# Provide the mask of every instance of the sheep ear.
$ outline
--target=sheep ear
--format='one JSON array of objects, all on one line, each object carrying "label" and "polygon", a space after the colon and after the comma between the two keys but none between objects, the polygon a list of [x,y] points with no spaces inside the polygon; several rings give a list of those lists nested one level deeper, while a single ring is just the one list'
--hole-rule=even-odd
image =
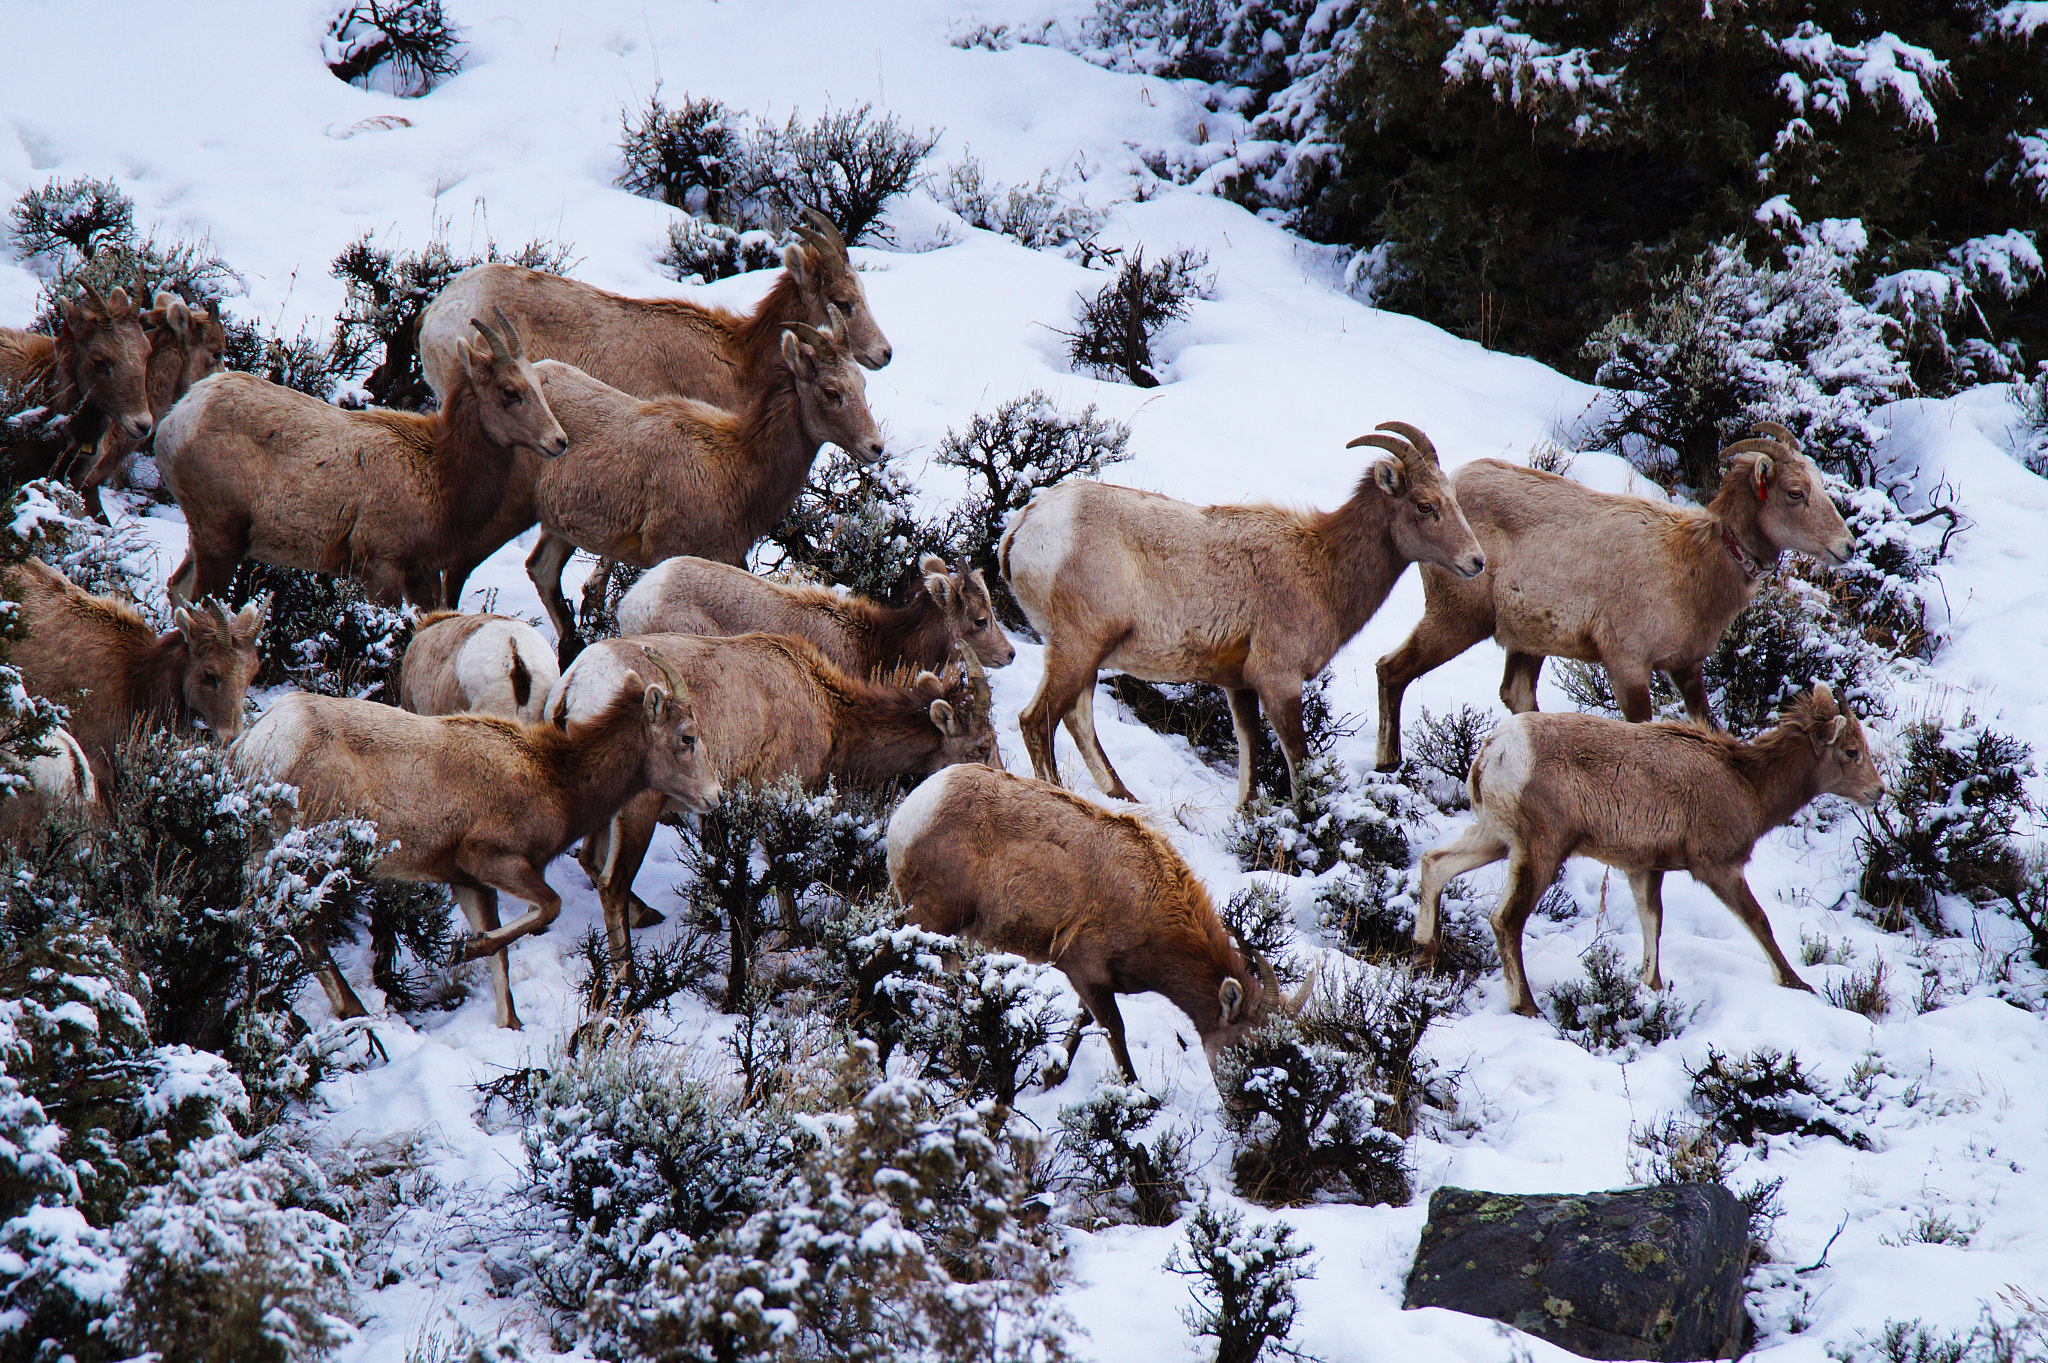
[{"label": "sheep ear", "polygon": [[940,731],[950,737],[960,737],[964,732],[964,728],[953,707],[943,698],[931,702],[929,710],[932,721]]},{"label": "sheep ear", "polygon": [[1374,465],[1372,472],[1373,479],[1380,490],[1389,496],[1398,496],[1404,488],[1406,481],[1405,474],[1398,461],[1384,460]]},{"label": "sheep ear", "polygon": [[230,631],[234,639],[253,642],[262,632],[272,600],[272,594],[267,592],[243,607],[233,618]]},{"label": "sheep ear", "polygon": [[1833,746],[1840,741],[1847,727],[1849,720],[1847,716],[1838,714],[1834,719],[1828,733],[1827,746]]},{"label": "sheep ear", "polygon": [[1236,978],[1225,976],[1219,987],[1219,1002],[1223,1019],[1227,1022],[1236,1022],[1241,1018],[1245,1005],[1245,996],[1243,986]]},{"label": "sheep ear", "polygon": [[804,248],[801,244],[793,243],[785,247],[782,257],[784,267],[801,287],[808,283],[809,267]]},{"label": "sheep ear", "polygon": [[953,586],[949,578],[942,573],[930,573],[924,579],[924,586],[934,603],[943,611],[950,611],[954,608]]},{"label": "sheep ear", "polygon": [[1775,470],[1774,463],[1768,455],[1757,454],[1753,468],[1754,491],[1759,502],[1766,499],[1770,482]]},{"label": "sheep ear", "polygon": [[937,554],[929,552],[921,556],[918,566],[920,573],[927,575],[946,575],[949,571],[948,566],[943,558]]},{"label": "sheep ear", "polygon": [[189,331],[191,324],[191,315],[189,310],[181,300],[173,299],[165,310],[165,315],[173,331],[182,337]]},{"label": "sheep ear", "polygon": [[1831,714],[1835,712],[1835,700],[1830,683],[1823,681],[1815,684],[1812,691],[1812,698],[1815,706],[1822,709],[1824,713]]},{"label": "sheep ear", "polygon": [[198,631],[198,622],[190,610],[181,606],[173,610],[173,622],[188,640],[194,638]]}]

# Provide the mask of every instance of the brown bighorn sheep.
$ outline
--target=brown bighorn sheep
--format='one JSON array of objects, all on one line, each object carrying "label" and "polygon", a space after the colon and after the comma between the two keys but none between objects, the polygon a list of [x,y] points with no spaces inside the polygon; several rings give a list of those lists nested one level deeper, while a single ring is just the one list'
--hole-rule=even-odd
[{"label": "brown bighorn sheep", "polygon": [[1815,465],[1793,447],[1791,432],[1773,423],[1757,423],[1760,437],[1737,442],[1722,452],[1731,462],[1718,494],[1704,510],[1597,491],[1559,476],[1484,458],[1459,468],[1451,483],[1487,556],[1488,572],[1465,582],[1424,566],[1425,614],[1405,644],[1379,660],[1379,771],[1399,768],[1401,696],[1409,683],[1491,635],[1507,650],[1501,698],[1512,713],[1534,710],[1537,679],[1545,656],[1602,663],[1626,719],[1639,723],[1651,717],[1650,682],[1653,668],[1671,676],[1695,722],[1713,724],[1700,667],[1734,617],[1755,597],[1761,576],[1785,549],[1841,563],[1854,543]]},{"label": "brown bighorn sheep", "polygon": [[224,742],[241,732],[246,691],[258,668],[257,646],[270,600],[266,595],[231,616],[216,600],[173,611],[176,628],[160,637],[127,603],[85,593],[56,570],[33,558],[5,571],[5,591],[19,601],[27,633],[10,654],[29,691],[69,707],[68,729],[86,754],[102,794],[111,790],[113,755],[136,721],[184,727],[199,718]]},{"label": "brown bighorn sheep", "polygon": [[155,442],[160,474],[189,520],[190,550],[168,585],[186,600],[224,590],[243,557],[288,567],[355,576],[380,603],[437,604],[441,569],[455,561],[465,540],[499,509],[519,448],[556,458],[569,444],[512,329],[474,322],[483,340],[466,348],[464,378],[434,416],[383,410],[349,411],[247,374],[223,373],[197,383],[166,418]]},{"label": "brown bighorn sheep", "polygon": [[[650,788],[699,811],[715,807],[721,790],[700,741],[690,696],[678,687],[646,684],[629,672],[606,706],[565,730],[480,716],[420,716],[375,703],[294,692],[273,704],[234,746],[237,768],[298,786],[302,817],[359,816],[375,820],[379,838],[397,843],[380,862],[379,873],[394,879],[450,884],[475,931],[464,950],[467,958],[491,957],[499,1026],[518,1028],[505,950],[518,937],[546,929],[562,903],[545,879],[545,868],[566,848],[604,825],[627,800]],[[363,1007],[330,960],[321,973],[338,1016],[361,1016]],[[531,904],[531,912],[509,925],[499,925],[500,891]]]},{"label": "brown bighorn sheep", "polygon": [[[144,389],[152,419],[158,423],[193,384],[222,370],[226,336],[217,301],[210,301],[205,311],[194,311],[169,291],[160,291],[142,320],[150,345]],[[107,520],[100,488],[117,474],[125,462],[145,441],[118,425],[101,438],[96,455],[74,481],[96,518]]]},{"label": "brown bighorn sheep", "polygon": [[553,652],[537,629],[525,622],[501,615],[442,612],[422,617],[400,664],[397,687],[400,707],[421,715],[438,715],[468,712],[531,723],[540,721],[548,696],[561,677]]},{"label": "brown bighorn sheep", "polygon": [[555,627],[565,664],[582,647],[560,584],[562,569],[577,548],[643,567],[684,552],[740,566],[756,541],[784,517],[802,489],[821,445],[830,440],[864,463],[883,457],[884,441],[866,405],[864,375],[843,346],[844,325],[836,316],[829,332],[794,323],[784,333],[781,354],[761,389],[744,410],[730,411],[688,398],[642,400],[597,381],[572,366],[545,360],[535,366],[543,389],[571,438],[570,454],[543,469],[534,490],[534,510],[544,532],[528,560],[528,572]]},{"label": "brown bighorn sheep", "polygon": [[[679,634],[654,634],[594,643],[566,672],[547,709],[554,723],[573,722],[611,702],[623,672],[647,651],[675,670],[696,701],[711,759],[726,786],[760,788],[792,775],[809,788],[827,780],[873,783],[926,774],[957,762],[998,762],[987,681],[970,650],[962,655],[962,673],[951,683],[929,671],[870,679],[843,672],[806,640],[762,633],[712,639]],[[634,895],[632,886],[663,808],[659,797],[649,795],[626,806],[609,830],[586,840],[581,856],[604,905],[614,967],[624,977],[631,973],[626,926],[659,923],[662,917]]]},{"label": "brown bighorn sheep", "polygon": [[[783,251],[784,270],[754,310],[746,316],[680,299],[635,299],[564,278],[506,264],[475,266],[450,281],[422,318],[420,348],[427,381],[443,399],[459,368],[458,348],[470,317],[507,314],[525,330],[533,357],[560,360],[621,391],[643,398],[691,397],[732,411],[747,408],[777,362],[785,327],[793,323],[826,329],[834,310],[846,320],[845,348],[869,370],[886,366],[893,351],[874,319],[859,277],[836,226],[817,210],[807,210],[809,225],[794,228],[798,240]],[[496,526],[476,541],[477,548],[446,574],[445,605],[457,607],[463,582],[481,559],[533,523],[531,513],[510,504]],[[528,457],[527,483],[539,475]]]},{"label": "brown bighorn sheep", "polygon": [[1742,875],[1755,843],[1821,794],[1838,794],[1867,807],[1884,788],[1858,719],[1839,709],[1826,683],[1789,705],[1778,726],[1749,743],[1690,723],[1632,723],[1592,715],[1524,712],[1510,717],[1483,742],[1468,781],[1475,821],[1462,836],[1423,855],[1416,934],[1418,963],[1433,964],[1439,945],[1438,904],[1444,884],[1458,875],[1507,857],[1508,881],[1491,918],[1514,1012],[1538,1017],[1520,948],[1526,917],[1570,855],[1590,856],[1627,873],[1643,930],[1643,983],[1661,989],[1658,948],[1662,918],[1661,881],[1665,871],[1686,869],[1735,913],[1763,947],[1781,986],[1809,990],[1777,947],[1767,919]]},{"label": "brown bighorn sheep", "polygon": [[1301,720],[1302,688],[1378,609],[1406,564],[1418,561],[1469,577],[1480,573],[1486,562],[1426,436],[1405,423],[1389,422],[1347,446],[1374,445],[1394,455],[1368,469],[1349,500],[1331,512],[1302,513],[1267,505],[1201,507],[1136,490],[1091,482],[1061,483],[1035,496],[1002,537],[999,564],[1028,617],[1046,641],[1044,682],[1019,721],[1038,777],[1059,784],[1053,737],[1062,718],[1101,789],[1117,799],[1133,799],[1101,748],[1092,719],[1096,672],[1104,667],[1147,680],[1210,683],[1227,691],[1239,748],[1237,803],[1249,800],[1262,702],[1283,750],[1293,783],[1307,754]]},{"label": "brown bighorn sheep", "polygon": [[[887,828],[887,867],[908,923],[928,931],[969,937],[989,947],[1059,967],[1079,995],[1087,1016],[1102,1024],[1125,1083],[1137,1082],[1115,995],[1155,991],[1167,997],[1195,1024],[1210,1063],[1261,1021],[1271,1006],[1299,1007],[1299,1000],[1282,1001],[1269,964],[1247,961],[1223,927],[1203,886],[1163,836],[1134,814],[1111,812],[1052,785],[981,766],[949,766],[924,781],[899,804]],[[1069,1065],[1079,1041],[1079,1020],[1066,1041]]]},{"label": "brown bighorn sheep", "polygon": [[756,632],[790,635],[808,640],[844,672],[861,677],[903,666],[937,670],[950,660],[958,646],[970,647],[983,665],[994,669],[1013,661],[1015,650],[995,618],[980,570],[949,569],[942,558],[928,553],[918,562],[923,586],[905,607],[889,607],[856,595],[843,595],[818,586],[778,584],[733,566],[686,555],[668,559],[648,571],[619,601],[617,616],[620,635],[666,632],[714,636]]},{"label": "brown bighorn sheep", "polygon": [[0,792],[0,846],[28,847],[35,839],[52,813],[66,807],[90,814],[98,806],[98,788],[84,750],[66,730],[55,727],[46,736],[42,750],[18,773],[27,783],[9,792]]},{"label": "brown bighorn sheep", "polygon": [[[147,437],[154,425],[145,390],[150,344],[143,330],[139,307],[123,287],[115,287],[104,299],[90,284],[82,284],[77,299],[57,299],[61,324],[56,337],[0,326],[0,390],[10,389],[70,418],[68,437],[81,449],[90,449],[107,430],[118,429],[137,441]],[[17,468],[17,478],[31,471]]]}]

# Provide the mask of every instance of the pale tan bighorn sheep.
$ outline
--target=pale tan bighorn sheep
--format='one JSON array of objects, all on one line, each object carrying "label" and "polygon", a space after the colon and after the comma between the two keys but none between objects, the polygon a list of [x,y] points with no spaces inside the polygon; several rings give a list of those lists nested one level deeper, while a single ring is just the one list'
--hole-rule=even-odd
[{"label": "pale tan bighorn sheep", "polygon": [[571,438],[570,453],[542,470],[534,492],[534,509],[544,532],[528,560],[528,570],[557,634],[564,664],[582,647],[573,616],[560,588],[561,571],[576,549],[644,567],[681,553],[741,565],[755,542],[785,516],[803,487],[823,442],[833,442],[865,464],[883,458],[885,444],[865,401],[865,378],[844,347],[844,325],[836,316],[828,332],[793,323],[785,332],[780,356],[763,387],[743,410],[730,411],[688,398],[642,400],[597,381],[572,366],[543,360],[536,367],[543,389]]},{"label": "pale tan bighorn sheep", "polygon": [[1332,511],[1303,513],[1268,505],[1200,507],[1143,491],[1086,481],[1059,484],[1036,495],[1001,539],[999,567],[1046,644],[1044,681],[1019,721],[1038,777],[1059,784],[1053,737],[1062,718],[1101,789],[1115,798],[1134,799],[1100,748],[1091,704],[1098,669],[1107,668],[1147,680],[1213,683],[1228,694],[1239,748],[1237,803],[1249,800],[1261,703],[1280,741],[1296,791],[1307,748],[1301,720],[1302,688],[1373,615],[1409,562],[1423,562],[1469,578],[1484,569],[1485,560],[1426,436],[1406,423],[1390,422],[1349,444],[1378,446],[1394,456],[1371,466],[1348,501]]},{"label": "pale tan bighorn sheep", "polygon": [[[118,430],[138,442],[148,436],[154,423],[145,389],[150,343],[144,332],[138,303],[120,286],[103,298],[90,284],[81,284],[77,298],[57,300],[61,323],[56,337],[0,326],[0,391],[11,392],[69,418],[66,438],[81,451],[92,448],[108,430]],[[39,460],[36,469],[16,467],[16,477],[41,475],[50,466]],[[63,451],[51,449],[53,458]]]},{"label": "pale tan bighorn sheep", "polygon": [[[451,281],[422,317],[420,348],[427,381],[444,400],[460,369],[459,350],[471,317],[511,316],[525,334],[532,357],[560,360],[623,392],[642,398],[689,397],[731,410],[745,409],[766,381],[777,360],[785,327],[793,323],[826,329],[833,309],[846,320],[845,347],[860,365],[875,370],[887,365],[893,352],[875,319],[842,237],[830,219],[812,209],[783,254],[784,269],[751,313],[743,315],[681,299],[631,299],[565,278],[507,264],[476,265]],[[457,607],[463,582],[481,559],[532,524],[531,514],[508,504],[502,525],[477,541],[488,546],[448,572],[444,604]],[[539,472],[528,468],[528,485]]]},{"label": "pale tan bighorn sheep", "polygon": [[1757,841],[1821,794],[1836,794],[1867,807],[1881,795],[1884,786],[1857,718],[1840,709],[1825,683],[1791,702],[1778,726],[1750,742],[1688,723],[1632,723],[1592,715],[1524,712],[1510,717],[1484,741],[1468,779],[1475,821],[1460,837],[1423,855],[1416,935],[1418,964],[1433,965],[1439,946],[1438,905],[1443,886],[1459,874],[1509,858],[1508,881],[1491,918],[1514,1012],[1538,1017],[1520,945],[1527,916],[1570,855],[1589,856],[1627,873],[1643,929],[1643,983],[1661,989],[1658,948],[1662,919],[1661,880],[1666,871],[1686,869],[1735,913],[1761,945],[1781,986],[1811,991],[1782,953],[1742,872]]},{"label": "pale tan bighorn sheep", "polygon": [[553,652],[540,632],[527,622],[503,615],[438,612],[421,617],[399,666],[397,688],[400,707],[421,715],[472,713],[531,723],[541,721],[546,701],[561,676]]},{"label": "pale tan bighorn sheep", "polygon": [[[573,722],[609,703],[624,673],[647,650],[676,672],[696,700],[712,762],[726,787],[758,789],[790,776],[812,789],[827,780],[872,784],[919,776],[959,762],[1000,763],[991,717],[988,682],[969,650],[955,680],[907,669],[874,680],[842,672],[806,640],[760,633],[713,639],[679,634],[653,634],[595,643],[568,669],[547,708],[551,722]],[[663,809],[660,796],[647,795],[626,806],[609,829],[586,840],[580,857],[603,902],[614,968],[625,979],[632,971],[626,928],[662,921],[631,888]]]},{"label": "pale tan bighorn sheep", "polygon": [[[204,311],[195,311],[169,291],[158,291],[151,309],[141,317],[150,345],[144,388],[152,420],[159,423],[193,384],[223,369],[226,336],[217,301],[210,301]],[[121,425],[103,435],[94,457],[80,472],[74,483],[98,520],[107,520],[100,488],[120,471],[125,461],[146,442]]]},{"label": "pale tan bighorn sheep", "polygon": [[860,677],[905,666],[937,670],[951,660],[960,646],[969,647],[984,666],[997,669],[1013,661],[1015,649],[996,621],[981,570],[948,567],[941,557],[928,553],[918,562],[923,578],[919,592],[904,607],[889,607],[857,595],[844,595],[818,586],[778,584],[734,566],[687,555],[667,559],[648,571],[619,601],[617,616],[620,635],[666,632],[712,636],[757,632],[790,635],[808,640],[844,672]]},{"label": "pale tan bighorn sheep", "polygon": [[1055,786],[981,766],[960,765],[931,775],[899,804],[887,828],[887,869],[908,923],[928,931],[969,937],[988,947],[1059,967],[1079,995],[1085,1010],[1066,1040],[1070,1065],[1086,1018],[1102,1024],[1125,1083],[1137,1082],[1115,996],[1155,991],[1170,999],[1195,1024],[1210,1064],[1277,1006],[1296,1011],[1309,991],[1283,1001],[1270,965],[1256,957],[1249,963],[1221,924],[1206,889],[1161,834],[1134,814],[1108,811]]},{"label": "pale tan bighorn sheep", "polygon": [[1625,719],[1648,720],[1652,670],[1670,675],[1695,722],[1713,725],[1700,668],[1731,621],[1755,597],[1762,576],[1786,549],[1839,564],[1854,544],[1816,465],[1795,449],[1788,429],[1763,421],[1758,437],[1739,441],[1722,452],[1731,463],[1716,498],[1704,509],[1597,491],[1557,475],[1485,458],[1460,467],[1451,482],[1487,557],[1488,572],[1470,581],[1424,566],[1425,615],[1403,646],[1379,660],[1379,771],[1394,771],[1401,763],[1400,716],[1407,685],[1491,634],[1507,652],[1501,696],[1510,712],[1532,711],[1543,658],[1562,657],[1603,664]]},{"label": "pale tan bighorn sheep", "polygon": [[84,750],[66,729],[54,728],[46,735],[42,749],[17,773],[27,784],[0,793],[0,845],[24,849],[34,843],[52,813],[69,808],[89,817],[98,810],[98,787]]},{"label": "pale tan bighorn sheep", "polygon": [[297,569],[353,575],[379,603],[435,606],[441,593],[440,571],[458,558],[463,543],[496,513],[512,474],[516,450],[529,449],[552,460],[569,446],[513,329],[501,319],[499,329],[473,322],[482,339],[466,348],[464,375],[441,410],[430,416],[386,410],[349,411],[247,374],[225,373],[201,381],[173,408],[156,439],[159,472],[187,517],[191,548],[168,586],[185,600],[223,591],[243,557]]},{"label": "pale tan bighorn sheep", "polygon": [[267,594],[232,615],[215,599],[199,607],[174,610],[176,628],[160,637],[133,607],[114,599],[89,595],[47,564],[32,558],[0,574],[6,594],[19,601],[27,636],[14,645],[10,659],[20,670],[28,691],[68,706],[68,730],[85,753],[102,797],[112,792],[114,753],[136,722],[184,728],[197,718],[224,742],[242,731],[244,698],[259,666],[257,647],[270,600]]},{"label": "pale tan bighorn sheep", "polygon": [[[465,947],[466,958],[491,957],[499,1026],[518,1028],[505,950],[516,938],[546,929],[562,904],[544,876],[552,859],[608,822],[623,803],[649,788],[700,812],[714,807],[722,794],[701,742],[691,698],[679,685],[649,685],[629,671],[605,707],[565,729],[470,715],[425,717],[376,703],[295,692],[274,703],[234,746],[237,769],[297,786],[301,818],[362,817],[374,820],[380,840],[395,843],[379,863],[380,875],[450,885],[475,931]],[[361,1016],[362,1005],[330,959],[320,974],[338,1016]],[[533,906],[512,924],[500,926],[498,899],[502,891]]]}]

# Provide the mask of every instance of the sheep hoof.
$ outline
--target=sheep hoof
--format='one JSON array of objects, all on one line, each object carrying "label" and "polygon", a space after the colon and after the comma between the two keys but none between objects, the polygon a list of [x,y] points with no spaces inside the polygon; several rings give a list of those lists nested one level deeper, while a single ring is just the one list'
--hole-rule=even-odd
[{"label": "sheep hoof", "polygon": [[471,961],[485,958],[495,954],[484,934],[470,934],[460,939],[456,946],[453,963],[458,965]]},{"label": "sheep hoof", "polygon": [[1381,760],[1376,762],[1375,771],[1379,773],[1394,773],[1399,771],[1402,765],[1401,759],[1397,757],[1391,760]]},{"label": "sheep hoof", "polygon": [[635,929],[650,928],[666,922],[666,914],[643,903],[636,903],[629,925]]}]

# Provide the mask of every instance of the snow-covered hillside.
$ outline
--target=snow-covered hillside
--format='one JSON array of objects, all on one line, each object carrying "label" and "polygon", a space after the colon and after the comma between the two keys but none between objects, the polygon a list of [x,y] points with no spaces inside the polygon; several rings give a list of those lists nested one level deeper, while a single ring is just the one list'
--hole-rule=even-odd
[{"label": "snow-covered hillside", "polygon": [[[571,246],[574,276],[633,295],[679,292],[653,263],[675,211],[615,188],[620,110],[689,93],[777,119],[872,101],[914,127],[944,130],[931,169],[971,152],[1004,185],[1058,172],[1107,216],[1104,245],[1205,252],[1216,284],[1163,339],[1162,386],[1147,391],[1071,373],[1060,333],[1105,274],[963,224],[924,190],[899,199],[888,216],[898,247],[853,250],[895,360],[867,380],[893,459],[933,511],[962,495],[960,474],[930,461],[946,431],[1031,389],[1129,423],[1131,459],[1112,478],[1201,503],[1257,499],[1330,507],[1348,494],[1370,454],[1344,442],[1390,419],[1428,431],[1448,466],[1566,443],[1596,390],[1347,296],[1336,257],[1221,199],[1132,174],[1139,150],[1228,138],[1231,122],[1180,85],[1106,71],[1053,47],[956,48],[948,35],[972,18],[1024,22],[1080,12],[1069,0],[1018,0],[971,14],[936,0],[451,1],[470,48],[462,74],[417,101],[344,86],[322,66],[319,38],[334,6],[314,0],[220,0],[205,7],[14,0],[0,23],[0,200],[63,176],[109,176],[135,198],[139,221],[206,236],[247,285],[228,309],[285,333],[325,330],[343,298],[327,262],[366,230],[407,249],[441,236],[460,252],[546,239]],[[1405,1207],[1322,1204],[1252,1216],[1286,1221],[1315,1252],[1293,1343],[1329,1363],[1571,1357],[1470,1316],[1399,1308],[1430,1190],[1448,1184],[1518,1193],[1627,1186],[1642,1166],[1630,1138],[1686,1108],[1689,1064],[1774,1046],[1832,1085],[1861,1067],[1869,1151],[1818,1138],[1774,1141],[1767,1160],[1738,1148],[1737,1186],[1783,1176],[1783,1212],[1753,1283],[1760,1357],[1807,1363],[1895,1318],[1966,1329],[2007,1285],[2048,1300],[2048,1021],[2041,975],[2018,954],[2020,1007],[1996,995],[1995,964],[2019,949],[2018,929],[1991,911],[1947,938],[1885,932],[1841,906],[1859,874],[1849,807],[1828,800],[1760,845],[1749,878],[1787,951],[1826,937],[1833,961],[1801,968],[1818,988],[1885,961],[1895,1006],[1881,1022],[1778,987],[1738,920],[1687,876],[1667,881],[1663,971],[1689,1026],[1640,1054],[1591,1054],[1546,1022],[1510,1015],[1497,971],[1425,1045],[1456,1091],[1455,1117],[1431,1116],[1411,1144],[1416,1198]],[[365,1319],[344,1360],[395,1360],[444,1329],[514,1330],[543,1358],[550,1336],[535,1306],[494,1296],[487,1260],[524,1161],[518,1128],[490,1118],[474,1085],[553,1054],[579,1019],[575,943],[600,917],[585,877],[565,858],[549,875],[568,903],[555,928],[510,949],[524,1032],[495,1029],[487,988],[453,1012],[377,1018],[389,1061],[327,1081],[305,1123],[319,1143],[417,1141],[432,1177],[377,1250],[381,1279],[360,1284]],[[1893,715],[1872,721],[1881,744],[1920,715],[1973,713],[2048,755],[2048,484],[2011,457],[2020,415],[2003,387],[1883,408],[1884,457],[1922,505],[1939,485],[1965,519],[1939,575],[1941,650],[1890,679]],[[1185,1282],[1162,1269],[1181,1228],[1067,1231],[1075,1354],[1101,1360],[1192,1358]],[[1109,756],[1221,903],[1250,879],[1223,846],[1233,780],[1103,700],[1096,712]],[[1141,1083],[1196,1129],[1203,1177],[1229,1196],[1228,1154],[1213,1081],[1184,1017],[1157,995],[1124,1006]],[[1564,873],[1580,913],[1532,920],[1526,951],[1539,999],[1603,940],[1631,961],[1639,945],[1624,878],[1576,861]],[[1376,659],[1402,642],[1422,611],[1412,571],[1331,667],[1330,705],[1361,720],[1336,756],[1370,767]],[[1497,715],[1500,650],[1484,643],[1414,686],[1407,718],[1470,704]],[[470,603],[541,619],[523,564],[531,535],[496,554],[469,582]],[[992,675],[1008,766],[1029,773],[1014,719],[1036,688],[1042,649],[1020,639],[1015,665]],[[1058,1108],[1116,1076],[1105,1045],[1091,1037],[1062,1088],[1023,1099],[1028,1117],[1056,1130]],[[27,319],[42,282],[20,262],[0,259],[0,322]],[[178,512],[137,503],[164,575],[185,551]],[[1570,475],[1602,487],[1655,493],[1612,455],[1578,453]],[[707,1047],[729,1021],[697,1000],[665,1023],[678,1045]],[[664,829],[638,885],[658,903],[676,880],[674,833]],[[749,307],[771,277],[754,273],[698,291],[733,307]],[[1305,886],[1293,896],[1303,951],[1322,950]],[[1922,1243],[1929,1217],[1972,1229],[1962,1243]],[[1468,878],[1482,911],[1499,885],[1499,867]],[[1092,794],[1077,754],[1061,735],[1062,769]],[[1543,708],[1570,708],[1549,670]],[[366,957],[349,965],[368,1000]]]}]

